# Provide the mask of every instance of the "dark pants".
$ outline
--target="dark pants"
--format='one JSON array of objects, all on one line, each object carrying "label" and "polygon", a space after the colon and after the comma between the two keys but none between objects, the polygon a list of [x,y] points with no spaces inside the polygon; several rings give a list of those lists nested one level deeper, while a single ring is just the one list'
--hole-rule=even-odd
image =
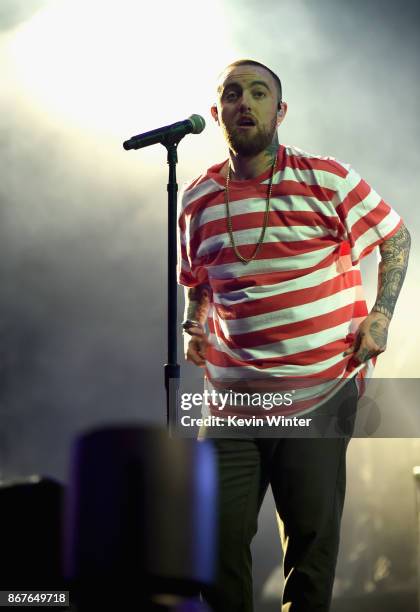
[{"label": "dark pants", "polygon": [[257,530],[257,519],[268,485],[271,485],[278,515],[284,558],[284,585],[282,612],[329,612],[339,545],[340,527],[345,495],[346,479],[346,451],[353,430],[357,399],[357,390],[354,380],[350,380],[323,408],[345,410],[347,425],[349,413],[354,415],[347,436],[332,438],[224,438],[214,439],[219,465],[219,564],[216,593],[205,597],[216,612],[251,612],[253,607],[251,542]]}]

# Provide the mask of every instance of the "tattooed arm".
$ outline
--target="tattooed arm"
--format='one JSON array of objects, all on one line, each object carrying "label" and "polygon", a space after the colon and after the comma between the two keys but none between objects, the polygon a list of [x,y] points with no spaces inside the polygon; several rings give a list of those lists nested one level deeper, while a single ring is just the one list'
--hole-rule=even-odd
[{"label": "tattooed arm", "polygon": [[411,240],[410,235],[404,224],[391,238],[383,242],[380,246],[380,251],[382,260],[379,266],[378,287],[378,292],[376,301],[372,311],[384,314],[390,320],[393,314],[396,302],[405,278],[409,255]]},{"label": "tattooed arm", "polygon": [[375,355],[382,353],[386,347],[388,329],[401,288],[405,278],[411,242],[410,235],[406,227],[402,225],[392,237],[380,244],[381,261],[379,265],[377,298],[371,312],[359,327],[354,344],[343,355],[353,354],[354,358],[361,362],[366,361]]},{"label": "tattooed arm", "polygon": [[202,327],[191,327],[188,331],[184,331],[184,351],[185,359],[201,367],[205,366],[205,352],[208,345],[208,340],[204,328],[210,304],[210,288],[206,285],[202,285],[192,288],[185,288],[184,292],[185,300],[184,320],[191,320],[199,323]]}]

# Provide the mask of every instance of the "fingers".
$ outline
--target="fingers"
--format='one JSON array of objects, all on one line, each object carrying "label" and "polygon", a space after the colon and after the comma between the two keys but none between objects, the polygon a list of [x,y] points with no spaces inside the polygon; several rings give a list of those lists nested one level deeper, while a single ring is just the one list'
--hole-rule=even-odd
[{"label": "fingers", "polygon": [[360,363],[362,363],[368,361],[374,354],[375,353],[371,353],[368,349],[364,348],[363,348],[353,355],[353,359],[354,359]]},{"label": "fingers", "polygon": [[354,342],[352,344],[343,354],[343,356],[347,356],[358,351],[362,340],[363,334],[358,333],[355,338]]},{"label": "fingers", "polygon": [[389,321],[385,317],[374,312],[368,315],[362,322],[357,330],[355,339],[351,346],[347,348],[343,354],[344,357],[351,355],[353,359],[360,363],[366,362],[373,357],[378,355],[385,351],[386,347]]},{"label": "fingers", "polygon": [[362,332],[356,339],[356,341],[342,354],[345,356],[352,355],[352,358],[360,363],[364,363],[373,357],[378,355],[383,352],[385,348],[381,349],[374,343],[369,341],[368,337]]},{"label": "fingers", "polygon": [[190,347],[187,352],[186,356],[186,360],[191,362],[200,367],[204,367],[205,365],[205,359],[201,353],[200,353],[196,350],[194,348]]},{"label": "fingers", "polygon": [[377,356],[382,353],[386,349],[373,348],[361,347],[361,348],[358,352],[353,355],[353,358],[362,363],[367,361],[373,357]]},{"label": "fingers", "polygon": [[344,350],[343,356],[347,356],[354,352],[354,348],[355,346],[354,344],[349,347],[345,352]]},{"label": "fingers", "polygon": [[196,365],[200,367],[205,367],[205,360],[206,352],[209,342],[206,336],[202,334],[191,334],[192,337],[190,338],[186,347],[186,351],[185,356],[186,360],[190,361]]}]

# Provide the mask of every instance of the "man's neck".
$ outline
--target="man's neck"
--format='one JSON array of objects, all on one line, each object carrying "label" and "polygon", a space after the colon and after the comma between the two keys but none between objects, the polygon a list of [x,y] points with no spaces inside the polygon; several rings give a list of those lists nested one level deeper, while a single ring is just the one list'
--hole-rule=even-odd
[{"label": "man's neck", "polygon": [[277,134],[271,144],[263,151],[257,155],[252,157],[243,157],[239,155],[235,155],[233,151],[229,150],[229,160],[223,167],[221,172],[225,178],[226,177],[229,163],[231,168],[230,177],[233,180],[248,180],[258,177],[268,169],[272,167],[279,145]]}]

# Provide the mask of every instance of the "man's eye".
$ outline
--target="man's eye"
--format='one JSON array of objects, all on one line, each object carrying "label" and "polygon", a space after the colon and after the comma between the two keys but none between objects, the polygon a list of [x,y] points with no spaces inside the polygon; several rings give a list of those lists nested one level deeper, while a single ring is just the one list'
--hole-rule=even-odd
[{"label": "man's eye", "polygon": [[[225,94],[224,97],[227,101],[232,101],[236,100],[238,96],[237,92],[232,91]],[[253,96],[259,98],[265,97],[266,93],[262,90],[258,90],[253,92]]]}]

